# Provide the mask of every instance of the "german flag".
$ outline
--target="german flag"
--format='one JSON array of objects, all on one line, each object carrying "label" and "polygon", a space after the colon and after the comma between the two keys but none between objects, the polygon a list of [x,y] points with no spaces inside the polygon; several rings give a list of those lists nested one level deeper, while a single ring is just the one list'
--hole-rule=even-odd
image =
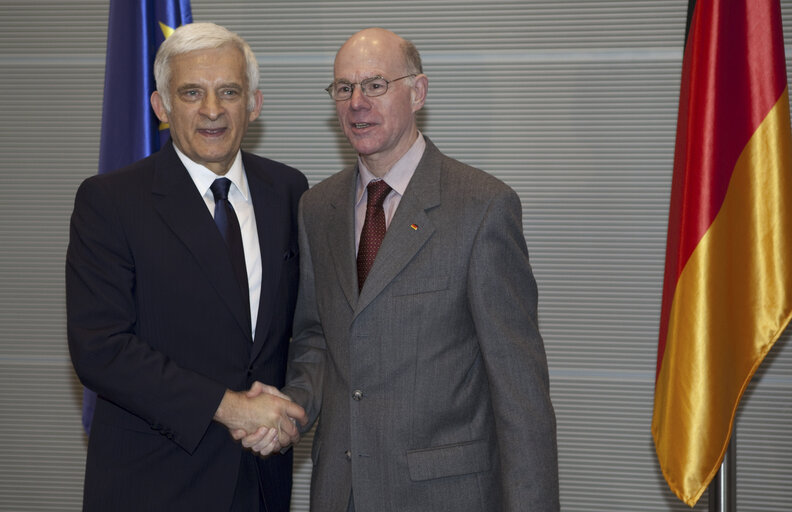
[{"label": "german flag", "polygon": [[688,12],[688,29],[683,62],[669,219],[652,428],[658,460],[671,490],[689,506],[693,507],[717,472],[727,447],[739,401],[760,363],[788,324],[792,311],[792,140],[780,5],[778,0],[701,0],[691,3]]}]

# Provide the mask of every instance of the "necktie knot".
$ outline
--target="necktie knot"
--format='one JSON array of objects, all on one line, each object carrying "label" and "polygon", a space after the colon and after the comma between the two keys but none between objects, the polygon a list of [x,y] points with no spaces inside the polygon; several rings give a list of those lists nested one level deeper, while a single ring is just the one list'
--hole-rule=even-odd
[{"label": "necktie knot", "polygon": [[367,186],[368,199],[367,200],[367,208],[382,208],[385,198],[392,189],[384,180],[371,181]]},{"label": "necktie knot", "polygon": [[222,177],[214,180],[210,188],[213,194],[215,201],[222,200],[227,200],[230,187],[232,182],[228,178]]}]

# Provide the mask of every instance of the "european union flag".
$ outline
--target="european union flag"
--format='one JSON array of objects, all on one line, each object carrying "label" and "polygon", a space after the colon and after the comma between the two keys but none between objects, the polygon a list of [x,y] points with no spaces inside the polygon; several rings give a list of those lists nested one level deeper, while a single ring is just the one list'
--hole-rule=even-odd
[{"label": "european union flag", "polygon": [[155,88],[153,64],[158,47],[172,31],[180,25],[192,22],[189,0],[111,0],[109,14],[103,111],[99,163],[99,173],[107,172],[132,163],[157,151],[167,139],[168,133],[160,134],[159,123],[148,100]]},{"label": "european union flag", "polygon": [[[155,88],[153,65],[157,49],[176,27],[193,22],[189,0],[110,0],[109,12],[104,94],[98,171],[102,173],[111,171],[132,163],[157,151],[169,137],[168,130],[160,130],[160,124],[150,105],[149,99]],[[83,400],[83,427],[89,432],[97,395],[85,388]]]}]

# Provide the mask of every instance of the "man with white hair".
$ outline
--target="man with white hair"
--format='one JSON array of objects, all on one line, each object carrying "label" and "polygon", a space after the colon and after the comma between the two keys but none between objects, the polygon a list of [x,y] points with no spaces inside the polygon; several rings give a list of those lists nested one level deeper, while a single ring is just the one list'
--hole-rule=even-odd
[{"label": "man with white hair", "polygon": [[[258,117],[262,103],[256,59],[247,43],[237,35],[210,22],[181,26],[161,45],[155,61],[156,90],[150,100],[158,119],[169,124],[171,140],[160,152],[120,170],[91,177],[82,184],[75,199],[66,267],[68,339],[74,368],[83,383],[99,394],[88,446],[84,494],[84,511],[198,510],[285,511],[290,506],[292,454],[259,458],[233,439],[230,431],[252,433],[265,426],[284,445],[297,439],[298,433],[292,418],[305,422],[304,410],[259,381],[282,387],[296,297],[298,276],[297,204],[308,183],[297,169],[240,150],[249,123]],[[253,386],[267,393],[244,393]]]}]

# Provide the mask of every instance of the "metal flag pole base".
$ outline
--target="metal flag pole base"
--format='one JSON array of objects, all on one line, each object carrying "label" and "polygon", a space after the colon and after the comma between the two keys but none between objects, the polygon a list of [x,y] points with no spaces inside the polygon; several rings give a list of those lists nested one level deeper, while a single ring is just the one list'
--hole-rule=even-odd
[{"label": "metal flag pole base", "polygon": [[709,512],[737,512],[736,493],[736,437],[733,432],[722,463],[718,472],[711,482],[708,488],[709,506]]}]

